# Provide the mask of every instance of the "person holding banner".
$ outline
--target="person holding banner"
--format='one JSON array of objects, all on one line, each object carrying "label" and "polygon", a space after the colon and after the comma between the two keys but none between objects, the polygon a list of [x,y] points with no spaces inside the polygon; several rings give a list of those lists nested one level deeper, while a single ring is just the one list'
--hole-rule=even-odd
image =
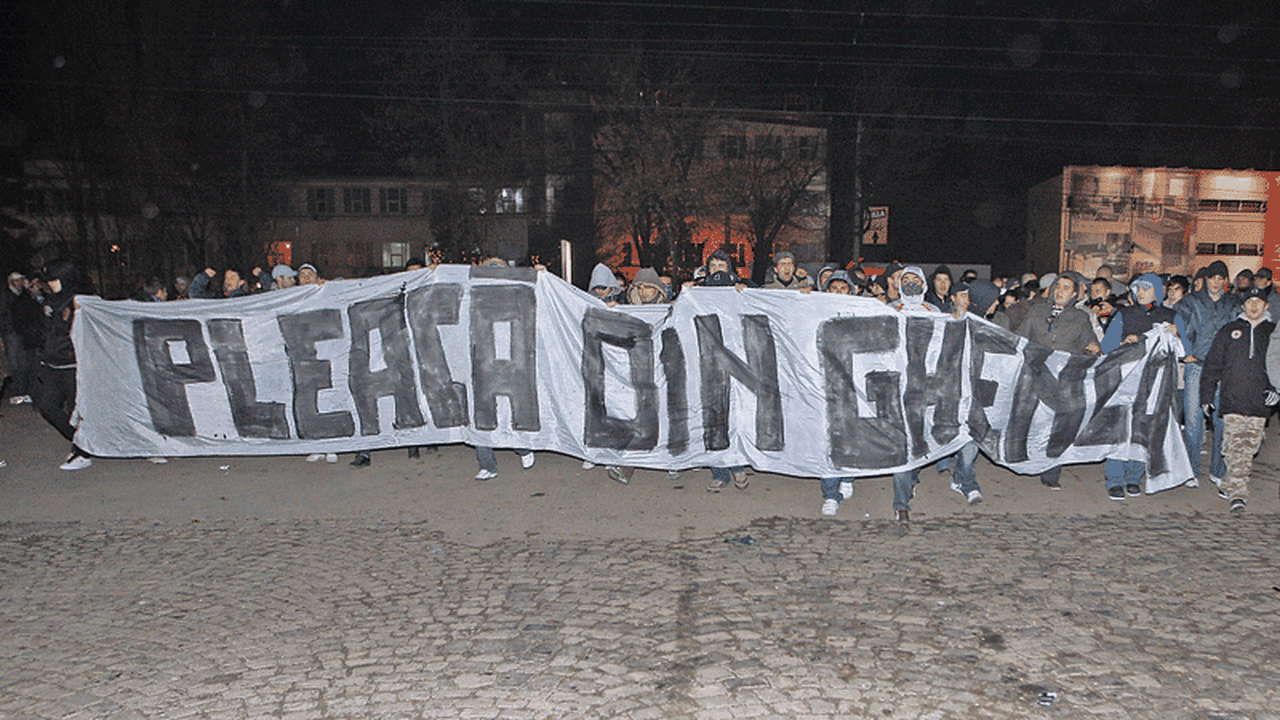
[{"label": "person holding banner", "polygon": [[[926,312],[939,313],[938,308],[924,301],[926,290],[925,274],[920,267],[908,266],[890,275],[890,287],[897,287],[899,299],[889,305],[898,312]],[[898,472],[893,475],[894,493],[893,507],[896,519],[900,522],[909,523],[910,501],[914,496],[915,487],[919,481],[919,468]],[[892,279],[896,274],[899,278],[896,282]]]},{"label": "person holding banner", "polygon": [[[716,250],[706,265],[709,273],[702,283],[707,287],[734,287],[740,292],[745,286],[744,281],[731,271],[727,255],[721,250]],[[743,465],[731,467],[711,467],[712,480],[707,486],[707,491],[716,493],[731,484],[739,490],[746,490],[750,483],[750,478],[745,474]]]},{"label": "person holding banner", "polygon": [[[645,305],[666,304],[670,302],[666,290],[661,281],[660,277],[653,268],[642,268],[637,273],[626,294],[627,304],[632,305]],[[634,476],[637,468],[630,466],[608,465],[606,469],[607,476],[616,482],[627,485]],[[679,472],[675,470],[667,470],[668,477],[673,479],[679,477]],[[591,469],[584,463],[584,469]]]},{"label": "person holding banner", "polygon": [[[479,469],[474,479],[478,481],[487,481],[498,476],[496,458],[492,447],[476,445],[475,453]],[[533,451],[525,449],[514,449],[519,458],[523,469],[529,469],[534,466],[536,459]],[[480,265],[486,267],[509,267],[510,265],[505,259],[495,256],[488,256],[481,261]]]},{"label": "person holding banner", "polygon": [[[953,456],[955,464],[952,474],[950,488],[961,495],[970,506],[982,503],[983,498],[976,474],[976,459],[979,452],[979,445],[972,440],[967,443]],[[952,308],[950,314],[957,319],[962,319],[975,307],[971,305],[971,287],[969,283],[962,282],[950,288],[949,300]],[[998,290],[991,282],[974,280],[974,284],[985,283],[989,288],[982,286],[978,287],[979,305],[974,317],[983,317],[986,312],[992,310],[998,303]],[[939,470],[943,469],[945,463],[949,463],[952,458],[946,458],[939,462]]]},{"label": "person holding banner", "polygon": [[766,289],[795,289],[804,292],[811,292],[815,286],[803,268],[797,268],[792,252],[783,251],[775,254],[773,268],[773,278],[762,286]]},{"label": "person holding banner", "polygon": [[610,268],[602,263],[598,263],[593,269],[589,284],[589,291],[611,307],[626,302],[625,294],[616,276]]},{"label": "person holding banner", "polygon": [[[836,516],[841,501],[852,497],[854,486],[854,477],[821,477],[821,490],[823,498],[823,503],[821,507],[821,514],[825,516]],[[853,282],[845,270],[834,270],[823,284],[822,291],[829,294],[853,295]]]},{"label": "person holding banner", "polygon": [[[1164,295],[1163,284],[1158,275],[1147,273],[1133,281],[1130,286],[1133,303],[1120,308],[1109,325],[1100,347],[1104,353],[1110,353],[1122,345],[1143,342],[1144,334],[1159,325],[1180,325],[1174,310],[1163,306]],[[1105,480],[1107,493],[1111,500],[1122,501],[1127,497],[1136,497],[1142,494],[1147,465],[1145,461],[1109,458],[1105,464]]]},{"label": "person holding banner", "polygon": [[[1092,328],[1090,320],[1085,312],[1075,307],[1074,302],[1079,290],[1076,280],[1064,275],[1055,279],[1051,287],[1048,301],[1031,305],[1023,322],[1015,332],[1032,342],[1054,350],[1077,354],[1099,355],[1101,349]],[[1059,465],[1041,473],[1041,483],[1053,490],[1061,490],[1060,477],[1063,466]]]}]

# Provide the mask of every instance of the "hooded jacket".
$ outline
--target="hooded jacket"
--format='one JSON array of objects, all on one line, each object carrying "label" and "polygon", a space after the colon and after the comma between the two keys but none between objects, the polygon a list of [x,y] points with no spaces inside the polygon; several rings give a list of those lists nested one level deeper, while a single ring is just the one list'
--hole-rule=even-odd
[{"label": "hooded jacket", "polygon": [[[950,296],[954,289],[955,279],[947,265],[939,265],[929,276],[926,281],[925,301],[933,305],[943,312],[950,313],[953,309],[953,304]],[[945,297],[938,295],[935,289],[935,279],[942,274],[952,280],[952,288]]]},{"label": "hooded jacket", "polygon": [[62,284],[59,292],[45,295],[43,305],[43,339],[40,357],[41,363],[51,368],[67,368],[76,366],[76,357],[70,335],[74,317],[74,301],[76,282],[76,274],[73,264],[65,261],[56,261],[47,268],[45,274],[48,280],[59,280]]},{"label": "hooded jacket", "polygon": [[1174,310],[1163,306],[1164,294],[1163,282],[1158,275],[1147,273],[1136,279],[1130,286],[1140,281],[1150,282],[1155,291],[1155,301],[1150,307],[1138,304],[1136,289],[1131,289],[1130,296],[1132,301],[1130,305],[1122,306],[1117,309],[1108,325],[1100,346],[1104,353],[1112,352],[1123,344],[1124,339],[1130,335],[1142,336],[1159,323],[1174,323],[1181,335],[1183,327]]},{"label": "hooded jacket", "polygon": [[1268,377],[1266,362],[1270,341],[1277,325],[1270,320],[1269,313],[1254,327],[1241,312],[1240,317],[1228,323],[1217,332],[1205,358],[1200,387],[1200,405],[1213,403],[1215,393],[1219,393],[1218,411],[1222,415],[1235,414],[1267,418],[1271,410],[1264,401],[1266,391],[1274,387]]},{"label": "hooded jacket", "polygon": [[593,269],[588,288],[594,295],[595,288],[602,287],[608,288],[608,292],[600,299],[606,302],[625,302],[625,297],[615,275],[609,267],[599,262]]},{"label": "hooded jacket", "polygon": [[[656,271],[651,268],[642,268],[637,273],[627,292],[628,304],[634,305],[651,304],[659,304],[668,302],[666,291]],[[653,299],[646,301],[641,297],[640,290],[642,286],[649,286],[657,289],[657,294]]]},{"label": "hooded jacket", "polygon": [[[900,281],[899,287],[900,299],[892,305],[893,309],[900,311],[907,310],[921,310],[940,313],[940,309],[924,300],[926,290],[922,286],[917,293],[908,293]],[[909,266],[904,268],[901,278],[909,274],[913,274],[922,279],[922,283],[926,281],[926,276],[918,266]]]}]

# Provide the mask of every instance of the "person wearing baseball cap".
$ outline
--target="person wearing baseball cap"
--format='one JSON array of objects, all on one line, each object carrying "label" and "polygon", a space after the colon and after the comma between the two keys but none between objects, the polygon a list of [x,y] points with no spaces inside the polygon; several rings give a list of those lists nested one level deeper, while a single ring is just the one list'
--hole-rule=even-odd
[{"label": "person wearing baseball cap", "polygon": [[276,289],[284,289],[296,286],[297,282],[298,273],[286,264],[277,264],[272,271],[272,280]]},{"label": "person wearing baseball cap", "polygon": [[1243,306],[1239,317],[1223,326],[1215,335],[1205,359],[1198,400],[1204,412],[1221,418],[1224,428],[1223,446],[1228,470],[1219,483],[1218,495],[1230,502],[1229,511],[1235,516],[1244,513],[1249,497],[1248,483],[1254,457],[1263,442],[1265,422],[1273,407],[1280,403],[1280,396],[1268,377],[1266,357],[1276,325],[1271,320],[1268,301],[1262,288],[1249,287],[1237,292]]},{"label": "person wearing baseball cap", "polygon": [[1273,285],[1273,278],[1271,268],[1263,267],[1255,271],[1253,280],[1254,286],[1262,290],[1266,293],[1268,302],[1270,302],[1275,291]]}]

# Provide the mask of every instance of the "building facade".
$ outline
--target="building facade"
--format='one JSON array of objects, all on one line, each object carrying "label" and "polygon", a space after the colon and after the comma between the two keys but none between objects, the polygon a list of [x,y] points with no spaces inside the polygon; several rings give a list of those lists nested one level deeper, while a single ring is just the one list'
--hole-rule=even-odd
[{"label": "building facade", "polygon": [[1225,262],[1233,276],[1241,270],[1263,267],[1280,268],[1280,172],[1081,166],[1069,166],[1059,175],[1030,189],[1026,256],[1034,272],[1074,270],[1093,278],[1102,264],[1110,265],[1117,276],[1126,277],[1146,272],[1189,274],[1217,260]]}]

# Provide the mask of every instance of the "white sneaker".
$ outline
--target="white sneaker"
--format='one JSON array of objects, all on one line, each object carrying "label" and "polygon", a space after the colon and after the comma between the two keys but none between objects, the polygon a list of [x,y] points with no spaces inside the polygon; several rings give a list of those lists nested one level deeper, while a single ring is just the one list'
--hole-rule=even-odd
[{"label": "white sneaker", "polygon": [[338,462],[338,455],[335,453],[325,453],[324,456],[324,460],[328,463],[332,464]]},{"label": "white sneaker", "polygon": [[164,457],[152,457],[148,460],[154,464],[168,464],[168,459]]},{"label": "white sneaker", "polygon": [[852,497],[853,493],[854,485],[852,481],[841,481],[839,484],[839,493],[843,499],[848,499]]},{"label": "white sneaker", "polygon": [[497,472],[481,469],[475,476],[475,480],[480,481],[486,481],[497,477]]},{"label": "white sneaker", "polygon": [[983,497],[980,491],[975,489],[967,494],[966,498],[969,505],[975,505],[979,504],[983,501]]},{"label": "white sneaker", "polygon": [[19,396],[12,396],[10,399],[11,404],[16,405],[25,404],[29,404],[33,403],[32,397],[29,395],[23,395]]},{"label": "white sneaker", "polygon": [[531,452],[520,456],[521,465],[524,469],[528,469],[534,466],[536,459],[534,453]]},{"label": "white sneaker", "polygon": [[821,514],[825,516],[833,516],[837,514],[839,503],[837,500],[831,499],[825,499],[821,508]]},{"label": "white sneaker", "polygon": [[314,453],[306,456],[306,462],[311,463],[317,462],[324,459],[325,455],[322,453]]},{"label": "white sneaker", "polygon": [[1184,483],[1185,486],[1189,488],[1198,488],[1199,486],[1198,479],[1194,477]]},{"label": "white sneaker", "polygon": [[1223,480],[1223,478],[1215,477],[1211,475],[1209,479],[1215,487],[1221,487]]},{"label": "white sneaker", "polygon": [[596,464],[591,461],[587,460],[582,460],[582,470],[590,470],[594,468]]},{"label": "white sneaker", "polygon": [[966,495],[958,482],[952,481],[949,485],[950,489],[955,492],[962,495]]},{"label": "white sneaker", "polygon": [[92,466],[92,459],[86,456],[73,453],[58,467],[62,470],[67,471],[74,471],[86,468]]}]

